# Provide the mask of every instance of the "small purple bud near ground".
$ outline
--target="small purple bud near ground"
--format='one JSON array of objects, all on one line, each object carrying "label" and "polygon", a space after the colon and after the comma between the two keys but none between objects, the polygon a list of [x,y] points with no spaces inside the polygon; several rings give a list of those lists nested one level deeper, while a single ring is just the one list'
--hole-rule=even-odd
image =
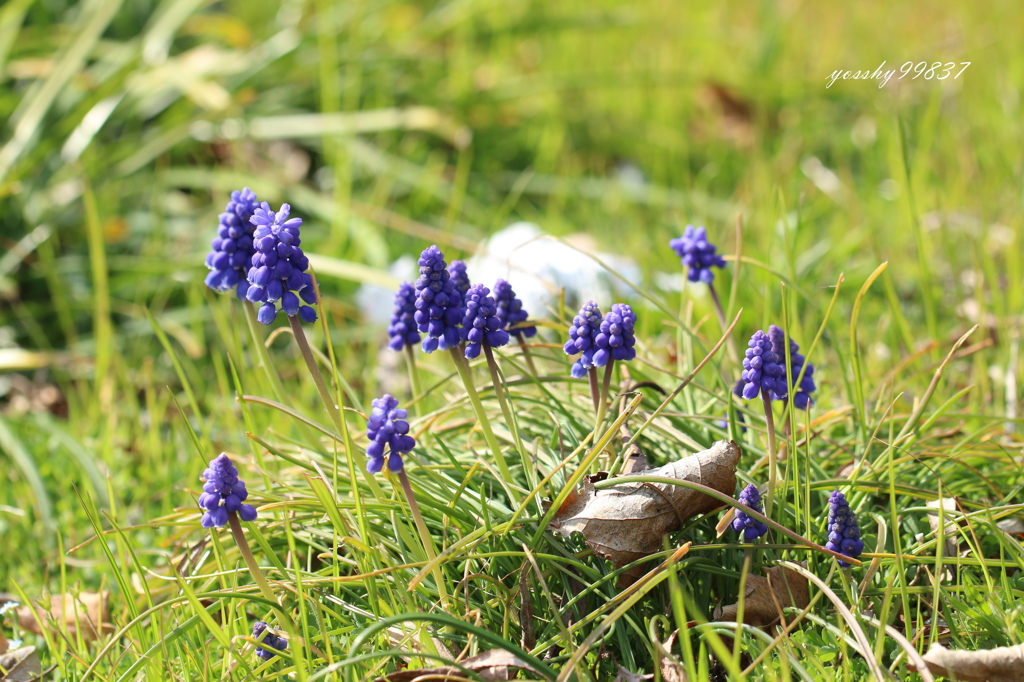
[{"label": "small purple bud near ground", "polygon": [[[742,510],[737,509],[731,526],[734,531],[742,534],[744,540],[752,541],[765,535],[768,530],[767,524],[750,516]],[[738,498],[739,502],[760,513],[762,512],[761,497],[755,485],[751,484],[743,489]]]}]

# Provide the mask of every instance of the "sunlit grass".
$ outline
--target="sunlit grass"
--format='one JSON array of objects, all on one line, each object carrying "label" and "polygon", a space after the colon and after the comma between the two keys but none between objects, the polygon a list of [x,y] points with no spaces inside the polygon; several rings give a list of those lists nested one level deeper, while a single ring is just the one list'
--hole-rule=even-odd
[{"label": "sunlit grass", "polygon": [[[38,646],[59,679],[371,679],[405,664],[424,667],[498,647],[539,659],[544,673],[611,679],[616,665],[654,673],[660,643],[681,627],[672,652],[696,679],[707,677],[708,652],[732,652],[734,630],[713,621],[716,606],[734,603],[744,575],[744,552],[716,537],[717,516],[691,520],[645,568],[653,571],[687,541],[692,548],[637,594],[616,589],[617,573],[578,538],[560,539],[540,527],[544,506],[563,492],[595,437],[587,383],[571,380],[561,347],[571,305],[531,313],[548,321],[532,351],[539,377],[533,378],[514,346],[497,353],[528,460],[521,460],[482,363],[473,365],[476,384],[521,498],[529,500],[518,511],[446,353],[418,357],[423,395],[413,402],[403,358],[384,347],[383,329],[366,323],[353,294],[363,282],[393,287],[396,258],[437,242],[450,258],[469,256],[482,237],[514,220],[532,220],[556,236],[587,233],[599,249],[633,258],[641,266],[636,291],[621,286],[620,296],[637,309],[640,361],[628,364],[625,387],[644,384],[627,428],[654,465],[687,455],[731,434],[744,449],[738,477],[745,483],[767,481],[765,417],[729,392],[740,368],[726,346],[654,416],[721,336],[709,297],[702,288],[662,286],[683,274],[667,243],[688,223],[705,224],[731,262],[716,282],[729,318],[743,309],[733,341],[741,349],[750,333],[781,323],[817,367],[815,407],[793,414],[773,520],[816,542],[823,542],[824,502],[832,489],[843,489],[866,533],[865,565],[844,579],[830,558],[779,538],[759,552],[758,562],[804,560],[857,617],[880,666],[908,677],[899,642],[871,623],[873,618],[897,629],[921,652],[934,640],[966,650],[1023,643],[1024,552],[1019,540],[995,524],[1024,517],[1024,468],[1020,458],[1020,138],[1018,82],[1024,63],[1008,26],[1020,24],[1021,8],[881,4],[826,8],[655,3],[11,2],[0,8],[0,589],[20,601],[46,594],[110,591],[114,632],[92,642],[65,626],[2,631]],[[306,327],[355,440],[350,452],[319,398],[289,330],[280,322],[266,338],[273,375],[260,364],[242,307],[202,286],[202,258],[229,191],[246,185],[304,218],[303,245],[315,258],[329,340],[319,324]],[[250,641],[252,621],[279,622],[247,574],[229,534],[203,532],[196,503],[201,471],[217,452],[230,452],[247,481],[261,518],[245,526],[258,561],[297,628],[287,656],[258,668]],[[749,679],[863,679],[870,673],[854,634],[823,592],[801,622],[748,671]],[[372,398],[389,389],[409,407],[419,446],[406,461],[416,497],[441,558],[433,571],[397,481],[363,475],[364,416]],[[914,60],[974,61],[959,80],[894,82],[884,90],[860,80],[824,86],[834,70]],[[735,656],[718,656],[735,678],[780,635],[746,631]],[[928,501],[956,496],[961,509],[939,539],[929,521]],[[505,273],[469,273],[488,284]],[[452,598],[446,614],[437,575]],[[741,258],[736,213],[743,215]]]}]

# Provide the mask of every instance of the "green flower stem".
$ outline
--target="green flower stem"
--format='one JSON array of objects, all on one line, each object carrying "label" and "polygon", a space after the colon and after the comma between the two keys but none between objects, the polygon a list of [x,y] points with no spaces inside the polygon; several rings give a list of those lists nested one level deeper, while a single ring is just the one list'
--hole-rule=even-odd
[{"label": "green flower stem", "polygon": [[495,458],[495,463],[502,478],[507,484],[508,490],[514,501],[518,505],[521,499],[513,484],[511,473],[508,468],[503,454],[491,428],[482,404],[475,388],[468,363],[463,357],[459,345],[449,349],[458,372],[463,382],[484,436]]},{"label": "green flower stem", "polygon": [[[430,561],[435,560],[437,555],[433,540],[423,518],[404,467],[397,475],[407,500],[425,552]],[[441,601],[442,607],[445,611],[450,611],[450,600],[444,577],[438,564],[433,567],[431,572],[436,582]]]},{"label": "green flower stem", "polygon": [[[332,398],[321,373],[307,339],[298,316],[288,316],[289,322],[296,342],[310,374],[313,379],[319,394],[335,427],[343,439],[350,462],[354,465],[354,449],[347,425],[338,407]],[[373,476],[367,474],[366,479],[370,488],[378,499],[384,499],[384,493]]]},{"label": "green flower stem", "polygon": [[521,335],[516,337],[523,356],[530,372],[534,377],[538,376],[537,370],[528,345],[523,336]]},{"label": "green flower stem", "polygon": [[274,604],[279,603],[273,591],[258,565],[247,542],[237,512],[228,512],[229,525],[236,544],[248,568],[264,597]]},{"label": "green flower stem", "polygon": [[259,362],[269,380],[275,400],[282,403],[284,394],[277,372],[270,360],[269,353],[264,341],[259,333],[257,314],[254,304],[246,300],[242,306],[244,310],[250,334]]},{"label": "green flower stem", "polygon": [[517,449],[524,464],[529,461],[522,444],[517,425],[513,417],[504,385],[503,379],[500,374],[493,350],[487,342],[482,344],[496,397],[498,401],[507,427],[511,433]]},{"label": "green flower stem", "polygon": [[588,370],[588,377],[595,414],[600,410],[600,390],[598,381],[596,368],[592,366]]},{"label": "green flower stem", "polygon": [[411,345],[407,344],[405,347],[405,353],[411,388],[413,394],[412,398],[417,400],[422,394],[422,390],[417,369],[415,354],[415,348]]},{"label": "green flower stem", "polygon": [[765,516],[770,517],[772,512],[774,497],[774,493],[777,483],[777,460],[776,439],[773,415],[769,394],[767,390],[761,390],[761,396],[765,412],[768,440],[769,478],[767,493],[765,503]]},{"label": "green flower stem", "polygon": [[608,407],[608,399],[613,368],[615,363],[615,359],[610,359],[605,368],[605,372],[601,387],[595,423],[595,441],[599,439],[602,434],[602,427]]}]

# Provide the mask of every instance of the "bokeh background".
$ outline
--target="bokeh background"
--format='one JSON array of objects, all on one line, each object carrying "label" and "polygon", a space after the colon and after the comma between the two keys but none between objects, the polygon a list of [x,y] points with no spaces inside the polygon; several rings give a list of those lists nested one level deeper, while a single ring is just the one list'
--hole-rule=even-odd
[{"label": "bokeh background", "polygon": [[[857,289],[883,260],[891,264],[865,298],[860,317],[867,371],[880,382],[909,355],[935,353],[976,323],[993,350],[965,361],[962,381],[975,385],[968,410],[1015,418],[1020,286],[1024,56],[1020,48],[1024,6],[1015,2],[815,3],[811,2],[399,1],[7,0],[0,9],[0,401],[0,535],[7,550],[0,554],[0,584],[46,585],[60,553],[92,536],[77,495],[84,494],[129,526],[183,506],[179,481],[194,481],[201,469],[172,399],[219,443],[242,440],[215,413],[232,410],[233,392],[224,358],[208,338],[223,318],[212,315],[202,259],[229,191],[246,185],[274,204],[287,200],[305,221],[303,246],[322,257],[319,273],[343,373],[360,399],[376,394],[382,328],[368,322],[356,292],[366,283],[392,284],[391,263],[436,241],[450,257],[468,256],[486,236],[516,221],[532,221],[554,236],[584,235],[595,248],[633,260],[642,289],[671,297],[658,273],[679,274],[678,260],[666,244],[688,224],[705,225],[727,254],[736,252],[736,215],[742,213],[744,250],[765,267],[747,266],[740,277],[747,335],[778,311],[781,279],[799,293],[790,314],[794,336],[811,339],[841,272],[847,278],[828,338],[832,366],[843,366],[844,328]],[[884,61],[889,69],[910,61],[972,63],[956,80],[839,81],[825,88],[832,70],[873,70]],[[95,546],[68,560],[86,584],[103,583]],[[161,528],[151,526],[132,536],[138,553],[160,552]],[[651,310],[642,323],[647,337],[663,332],[660,315]],[[697,301],[696,317],[711,312],[707,299]],[[295,400],[313,404],[312,389]],[[283,361],[297,375],[294,356]]]}]

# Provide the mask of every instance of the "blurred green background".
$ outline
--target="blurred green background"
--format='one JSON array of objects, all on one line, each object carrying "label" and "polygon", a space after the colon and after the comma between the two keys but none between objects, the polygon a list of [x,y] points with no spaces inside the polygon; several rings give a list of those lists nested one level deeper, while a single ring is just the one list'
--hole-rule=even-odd
[{"label": "blurred green background", "polygon": [[[797,338],[811,339],[841,271],[847,279],[834,320],[840,344],[856,290],[882,260],[891,265],[864,301],[860,331],[869,373],[879,390],[904,357],[937,341],[945,348],[975,322],[995,348],[959,367],[973,411],[1015,418],[1020,284],[1021,164],[1024,6],[1015,2],[892,3],[512,1],[407,2],[132,0],[7,0],[0,14],[0,316],[0,535],[20,552],[0,556],[0,578],[45,583],[60,541],[65,549],[93,534],[79,514],[75,486],[138,523],[186,503],[177,486],[201,471],[165,386],[170,386],[200,428],[206,415],[219,445],[242,437],[218,432],[213,411],[233,409],[224,359],[207,340],[212,327],[202,260],[229,191],[247,185],[273,204],[287,200],[304,220],[304,248],[335,260],[320,274],[344,373],[361,399],[373,393],[381,328],[364,326],[352,295],[362,281],[387,281],[387,264],[437,241],[451,258],[467,255],[478,240],[518,219],[534,221],[553,234],[587,233],[599,248],[636,258],[653,293],[655,272],[678,272],[678,260],[665,244],[687,224],[705,225],[726,254],[735,252],[735,215],[744,215],[744,251],[774,270],[747,267],[740,283],[746,334],[778,313],[780,274],[801,294],[790,314]],[[959,78],[837,82],[825,88],[834,69],[873,70],[882,63],[897,69],[906,62],[972,62]],[[183,363],[176,369],[146,318],[151,310]],[[643,323],[649,336],[663,330],[653,313]],[[80,564],[86,581],[100,581],[89,560]],[[182,375],[198,387],[194,396],[183,391]],[[147,553],[148,529],[135,536]]]}]

